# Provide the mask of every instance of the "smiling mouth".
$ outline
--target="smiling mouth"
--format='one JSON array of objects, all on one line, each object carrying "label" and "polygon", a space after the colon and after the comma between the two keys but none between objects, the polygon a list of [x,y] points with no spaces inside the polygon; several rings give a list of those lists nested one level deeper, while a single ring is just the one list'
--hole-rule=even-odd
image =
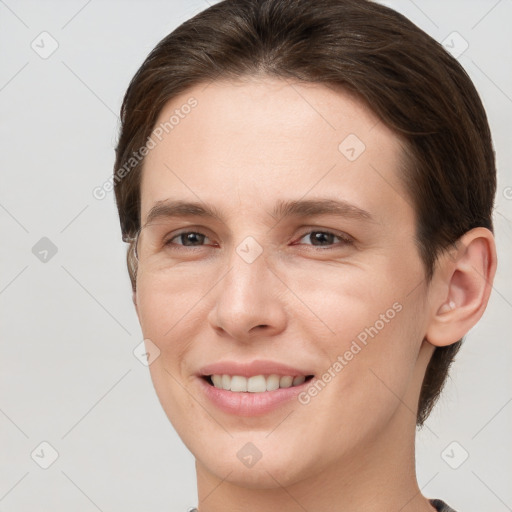
[{"label": "smiling mouth", "polygon": [[237,375],[216,374],[212,375],[207,375],[202,377],[207,383],[216,388],[239,393],[247,392],[250,393],[261,393],[286,388],[299,386],[311,380],[314,376],[312,375],[303,376],[305,375],[295,376],[291,375],[287,376],[273,374],[269,375],[256,375],[248,377]]}]

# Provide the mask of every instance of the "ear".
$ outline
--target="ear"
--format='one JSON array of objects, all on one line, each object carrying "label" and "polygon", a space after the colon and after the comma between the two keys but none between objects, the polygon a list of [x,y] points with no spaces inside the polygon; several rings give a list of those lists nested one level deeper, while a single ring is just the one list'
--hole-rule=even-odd
[{"label": "ear", "polygon": [[463,337],[477,322],[481,317],[487,306],[495,275],[497,263],[496,248],[493,234],[487,228],[479,227],[471,230],[464,234],[456,243],[453,250],[442,254],[438,260],[430,287],[429,298],[431,309],[430,319],[425,337],[433,346],[446,346],[454,343]]}]

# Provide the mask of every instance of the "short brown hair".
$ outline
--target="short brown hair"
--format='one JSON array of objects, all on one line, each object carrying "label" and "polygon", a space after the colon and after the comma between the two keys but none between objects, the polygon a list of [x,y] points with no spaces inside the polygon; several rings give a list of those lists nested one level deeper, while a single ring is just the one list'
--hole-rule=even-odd
[{"label": "short brown hair", "polygon": [[[164,105],[178,94],[197,84],[222,79],[233,79],[254,75],[264,75],[341,87],[358,95],[384,123],[405,141],[403,181],[416,212],[417,223],[415,240],[424,264],[427,284],[431,280],[438,256],[470,229],[480,226],[493,230],[492,214],[496,183],[495,158],[486,114],[476,89],[461,65],[437,42],[402,15],[382,5],[366,0],[224,0],[203,11],[181,25],[158,44],[149,55],[130,82],[121,107],[121,125],[114,169],[116,198],[124,240],[133,238],[140,227],[140,183],[143,159],[120,180],[117,172],[146,142]],[[427,368],[419,399],[416,425],[422,426],[436,402],[445,383],[449,367],[462,344],[462,339],[451,345],[436,348]],[[136,286],[136,266],[133,262],[133,242],[128,249],[129,269],[133,290]]]}]

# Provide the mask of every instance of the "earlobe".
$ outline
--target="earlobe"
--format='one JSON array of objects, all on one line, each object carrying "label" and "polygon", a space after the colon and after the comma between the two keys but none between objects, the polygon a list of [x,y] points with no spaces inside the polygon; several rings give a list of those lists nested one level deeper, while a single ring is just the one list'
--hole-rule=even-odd
[{"label": "earlobe", "polygon": [[492,287],[497,264],[496,249],[493,235],[487,228],[473,228],[462,236],[456,245],[456,250],[440,256],[432,282],[431,291],[431,297],[432,313],[425,337],[433,346],[446,346],[454,343],[460,339],[478,322],[486,308]]}]

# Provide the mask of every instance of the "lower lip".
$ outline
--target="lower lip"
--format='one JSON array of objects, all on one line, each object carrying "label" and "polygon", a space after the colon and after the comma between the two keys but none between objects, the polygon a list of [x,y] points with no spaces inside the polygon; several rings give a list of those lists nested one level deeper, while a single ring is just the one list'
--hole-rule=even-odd
[{"label": "lower lip", "polygon": [[307,387],[312,379],[309,380],[300,385],[287,388],[280,388],[276,390],[258,393],[246,392],[234,392],[227,390],[217,388],[210,384],[204,378],[199,378],[201,388],[208,399],[224,412],[240,416],[248,417],[266,414],[277,409],[293,399]]}]

